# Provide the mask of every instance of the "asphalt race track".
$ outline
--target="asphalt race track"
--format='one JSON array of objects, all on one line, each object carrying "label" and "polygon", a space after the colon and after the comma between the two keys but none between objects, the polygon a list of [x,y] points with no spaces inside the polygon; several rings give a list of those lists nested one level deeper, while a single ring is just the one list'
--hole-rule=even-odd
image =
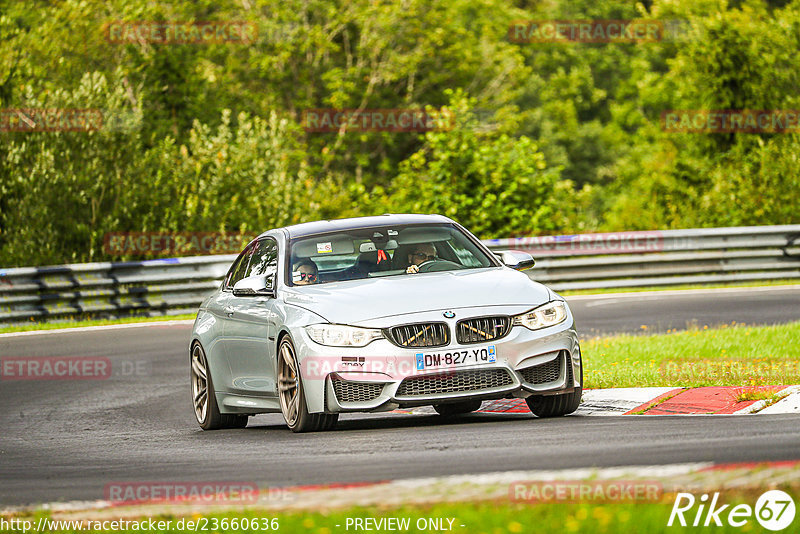
[{"label": "asphalt race track", "polygon": [[[41,502],[102,499],[105,484],[127,481],[246,481],[269,487],[529,469],[658,464],[705,461],[723,462],[800,459],[800,426],[796,415],[685,417],[578,417],[542,421],[527,415],[474,414],[444,422],[437,417],[385,414],[343,416],[336,432],[296,435],[287,430],[279,414],[254,417],[246,429],[202,433],[193,418],[189,392],[187,347],[190,325],[151,325],[140,327],[5,337],[0,335],[0,357],[91,356],[111,358],[114,372],[108,380],[52,381],[0,381],[0,505],[32,504]],[[651,331],[726,323],[769,324],[800,320],[800,287],[694,292],[681,294],[585,297],[570,299],[582,336],[613,332],[636,332],[645,323]]]},{"label": "asphalt race track", "polygon": [[669,329],[683,330],[689,327],[715,326],[734,322],[738,324],[759,325],[779,324],[800,319],[800,286],[697,290],[689,291],[671,291],[571,297],[567,299],[575,316],[578,332],[584,338],[596,335],[629,332],[641,332],[641,326],[646,324],[648,332],[664,332]]}]

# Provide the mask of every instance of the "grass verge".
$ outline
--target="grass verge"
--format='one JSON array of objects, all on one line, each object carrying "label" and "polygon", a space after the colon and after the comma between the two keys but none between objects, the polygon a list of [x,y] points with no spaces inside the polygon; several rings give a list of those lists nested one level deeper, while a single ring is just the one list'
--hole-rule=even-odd
[{"label": "grass verge", "polygon": [[0,333],[5,333],[72,328],[137,323],[145,323],[193,319],[197,316],[194,314],[180,314],[182,315],[151,317],[131,317],[115,319],[105,319],[48,323],[36,323],[15,325],[0,328]]},{"label": "grass verge", "polygon": [[661,386],[690,387],[715,386],[755,386],[800,384],[800,362],[796,357],[796,349],[800,344],[800,322],[781,325],[757,327],[733,325],[710,329],[706,327],[653,335],[623,335],[592,339],[582,343],[585,388],[593,388]]},{"label": "grass verge", "polygon": [[[586,502],[575,503],[553,502],[540,503],[524,502],[457,502],[436,504],[428,506],[409,506],[386,508],[356,508],[324,512],[277,512],[250,508],[235,512],[198,514],[185,518],[167,515],[152,518],[155,522],[168,520],[171,527],[159,532],[178,532],[195,531],[187,527],[187,521],[201,524],[197,531],[220,532],[261,532],[270,531],[311,534],[327,534],[367,530],[354,527],[355,518],[378,521],[390,518],[403,521],[404,528],[380,529],[372,522],[370,530],[378,531],[429,532],[446,531],[458,533],[512,534],[533,532],[604,533],[655,533],[687,530],[679,525],[667,527],[674,499],[670,494],[661,502]],[[754,517],[749,517],[744,528],[727,525],[727,511],[720,516],[723,526],[712,526],[713,532],[770,532],[763,529]],[[753,507],[760,492],[732,494],[725,490],[722,497],[725,503],[742,503]],[[49,531],[66,533],[91,531],[108,532],[89,528],[67,528]],[[686,518],[690,525],[697,510],[696,506]],[[121,529],[116,532],[141,532],[141,529]],[[35,526],[38,515],[30,518]],[[257,528],[252,528],[252,520],[257,521]]]},{"label": "grass verge", "polygon": [[782,279],[774,280],[746,282],[707,284],[687,284],[663,286],[632,287],[616,288],[586,289],[566,290],[558,291],[559,294],[566,297],[570,296],[604,294],[631,293],[645,292],[702,289],[740,288],[761,287],[796,285],[800,285],[800,279]]}]

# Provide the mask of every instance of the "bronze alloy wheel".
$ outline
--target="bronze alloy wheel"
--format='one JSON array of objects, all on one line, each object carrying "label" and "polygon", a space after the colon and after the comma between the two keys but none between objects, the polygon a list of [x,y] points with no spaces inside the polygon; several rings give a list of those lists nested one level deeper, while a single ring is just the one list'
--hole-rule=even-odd
[{"label": "bronze alloy wheel", "polygon": [[248,421],[248,414],[221,414],[216,401],[213,383],[211,379],[208,363],[204,350],[199,342],[195,342],[192,346],[190,354],[190,368],[191,388],[194,411],[198,424],[205,430],[213,430],[225,428],[244,428]]},{"label": "bronze alloy wheel", "polygon": [[281,340],[278,351],[278,391],[281,410],[288,427],[294,432],[306,432],[332,429],[338,421],[338,414],[309,413],[307,407],[302,385],[302,380],[299,366],[296,357],[294,347],[289,337],[285,336]]}]

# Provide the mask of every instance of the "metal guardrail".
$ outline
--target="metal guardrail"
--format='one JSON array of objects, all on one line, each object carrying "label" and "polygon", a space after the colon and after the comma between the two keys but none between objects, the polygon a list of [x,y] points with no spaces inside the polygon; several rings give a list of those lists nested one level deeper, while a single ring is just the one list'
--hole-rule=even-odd
[{"label": "metal guardrail", "polygon": [[153,260],[138,262],[109,262],[40,267],[29,267],[0,270],[0,324],[74,317],[107,317],[175,315],[195,312],[201,301],[218,286],[236,255],[217,255]]},{"label": "metal guardrail", "polygon": [[[485,244],[493,249],[512,249],[530,252],[537,260],[537,265],[526,273],[556,290],[617,288],[788,279],[800,279],[800,225],[586,234],[486,240]],[[0,269],[0,324],[53,320],[69,318],[175,315],[195,312],[202,299],[217,287],[236,255],[216,255],[153,260],[138,262],[112,262]]]},{"label": "metal guardrail", "polygon": [[489,240],[485,242],[490,248],[525,250],[538,259],[536,267],[528,272],[533,279],[547,284],[556,290],[595,289],[717,283],[800,278],[800,225],[741,227],[573,235]]}]

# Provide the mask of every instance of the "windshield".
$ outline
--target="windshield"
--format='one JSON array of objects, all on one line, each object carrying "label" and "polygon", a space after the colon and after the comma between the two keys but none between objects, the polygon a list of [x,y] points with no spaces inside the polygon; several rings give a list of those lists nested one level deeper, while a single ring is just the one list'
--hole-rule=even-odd
[{"label": "windshield", "polygon": [[301,238],[292,241],[290,247],[291,259],[289,283],[296,286],[387,276],[411,276],[427,272],[448,271],[491,267],[495,265],[485,252],[455,226],[444,224],[429,224],[356,229]]}]

